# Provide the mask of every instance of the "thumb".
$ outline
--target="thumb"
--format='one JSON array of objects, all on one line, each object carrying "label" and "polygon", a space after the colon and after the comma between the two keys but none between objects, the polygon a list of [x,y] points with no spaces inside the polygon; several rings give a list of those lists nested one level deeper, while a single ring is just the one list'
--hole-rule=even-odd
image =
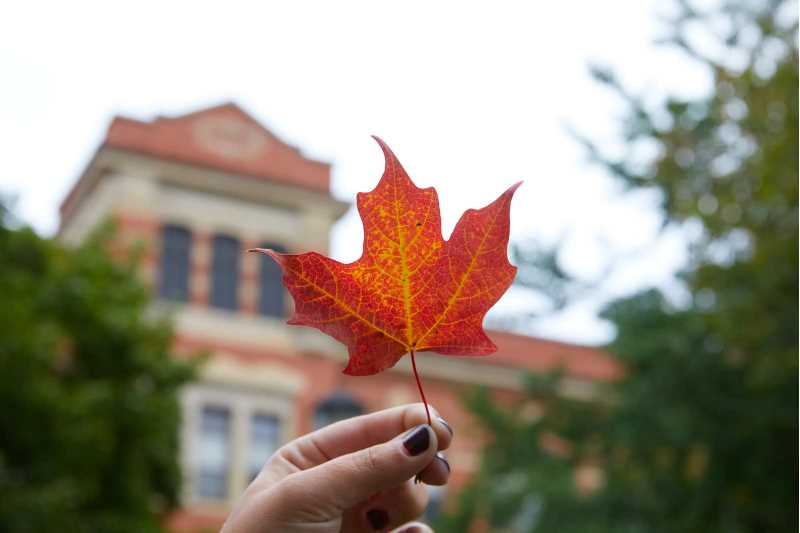
[{"label": "thumb", "polygon": [[286,485],[281,492],[295,494],[295,502],[310,501],[318,510],[329,509],[335,513],[344,511],[369,498],[378,492],[400,485],[424,469],[434,458],[437,448],[437,436],[429,425],[420,425],[393,440],[338,457],[315,467],[292,475],[283,480],[282,484]]}]

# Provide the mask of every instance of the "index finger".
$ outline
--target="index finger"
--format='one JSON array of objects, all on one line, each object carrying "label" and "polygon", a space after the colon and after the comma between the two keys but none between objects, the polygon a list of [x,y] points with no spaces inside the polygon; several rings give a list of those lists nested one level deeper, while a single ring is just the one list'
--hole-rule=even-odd
[{"label": "index finger", "polygon": [[[407,430],[428,422],[424,404],[418,403],[400,406],[373,413],[355,417],[332,424],[299,438],[293,443],[304,457],[315,463],[307,467],[312,467],[337,457],[388,441]],[[448,449],[452,438],[452,431],[432,407],[432,428],[436,433],[440,450]]]}]

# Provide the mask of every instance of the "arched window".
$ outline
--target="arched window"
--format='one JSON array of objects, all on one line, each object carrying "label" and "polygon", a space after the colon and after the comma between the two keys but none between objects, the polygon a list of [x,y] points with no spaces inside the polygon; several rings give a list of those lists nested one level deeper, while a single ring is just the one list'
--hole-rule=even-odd
[{"label": "arched window", "polygon": [[162,230],[162,245],[160,271],[161,276],[159,290],[159,295],[164,298],[177,301],[188,301],[191,246],[192,234],[187,228],[175,225],[165,225]]},{"label": "arched window", "polygon": [[340,390],[335,392],[317,405],[314,412],[314,428],[318,429],[335,422],[363,414],[365,409],[348,393]]},{"label": "arched window", "polygon": [[210,304],[215,307],[230,310],[238,310],[238,297],[237,293],[239,273],[239,260],[241,253],[240,245],[238,239],[227,235],[215,235],[213,239],[213,250],[211,280],[211,293]]},{"label": "arched window", "polygon": [[[282,318],[285,316],[285,290],[282,283],[282,272],[280,268],[271,257],[265,255],[261,255],[260,274],[260,289],[258,307],[260,315]],[[268,248],[283,253],[287,252],[285,247],[274,243],[263,243],[261,248]]]}]

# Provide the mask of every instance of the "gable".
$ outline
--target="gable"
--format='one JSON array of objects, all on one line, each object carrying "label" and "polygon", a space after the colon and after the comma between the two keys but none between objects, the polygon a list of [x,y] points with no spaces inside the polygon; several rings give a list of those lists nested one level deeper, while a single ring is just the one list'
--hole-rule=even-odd
[{"label": "gable", "polygon": [[124,117],[114,117],[108,131],[102,147],[134,152],[158,158],[224,171],[243,176],[297,186],[328,193],[330,182],[330,165],[306,158],[299,151],[280,140],[235,104],[229,103],[176,117],[159,117],[151,121],[141,121]]}]

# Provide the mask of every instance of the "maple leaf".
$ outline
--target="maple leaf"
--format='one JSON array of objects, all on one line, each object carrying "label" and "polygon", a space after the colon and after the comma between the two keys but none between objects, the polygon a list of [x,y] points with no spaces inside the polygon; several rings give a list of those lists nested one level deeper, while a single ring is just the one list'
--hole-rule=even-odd
[{"label": "maple leaf", "polygon": [[295,301],[295,312],[287,323],[315,327],[348,346],[349,360],[344,373],[352,375],[371,375],[392,367],[404,354],[409,353],[423,400],[414,357],[415,352],[430,351],[448,355],[487,355],[497,349],[483,330],[482,323],[486,313],[512,283],[516,270],[507,259],[510,202],[520,181],[483,209],[468,209],[458,222],[449,240],[442,238],[438,196],[434,188],[417,188],[388,146],[375,136],[385,156],[386,164],[381,180],[372,192],[357,194],[357,205],[364,227],[363,255],[353,263],[344,264],[315,252],[285,255],[269,249],[252,249],[271,256],[284,271],[283,281]]}]

